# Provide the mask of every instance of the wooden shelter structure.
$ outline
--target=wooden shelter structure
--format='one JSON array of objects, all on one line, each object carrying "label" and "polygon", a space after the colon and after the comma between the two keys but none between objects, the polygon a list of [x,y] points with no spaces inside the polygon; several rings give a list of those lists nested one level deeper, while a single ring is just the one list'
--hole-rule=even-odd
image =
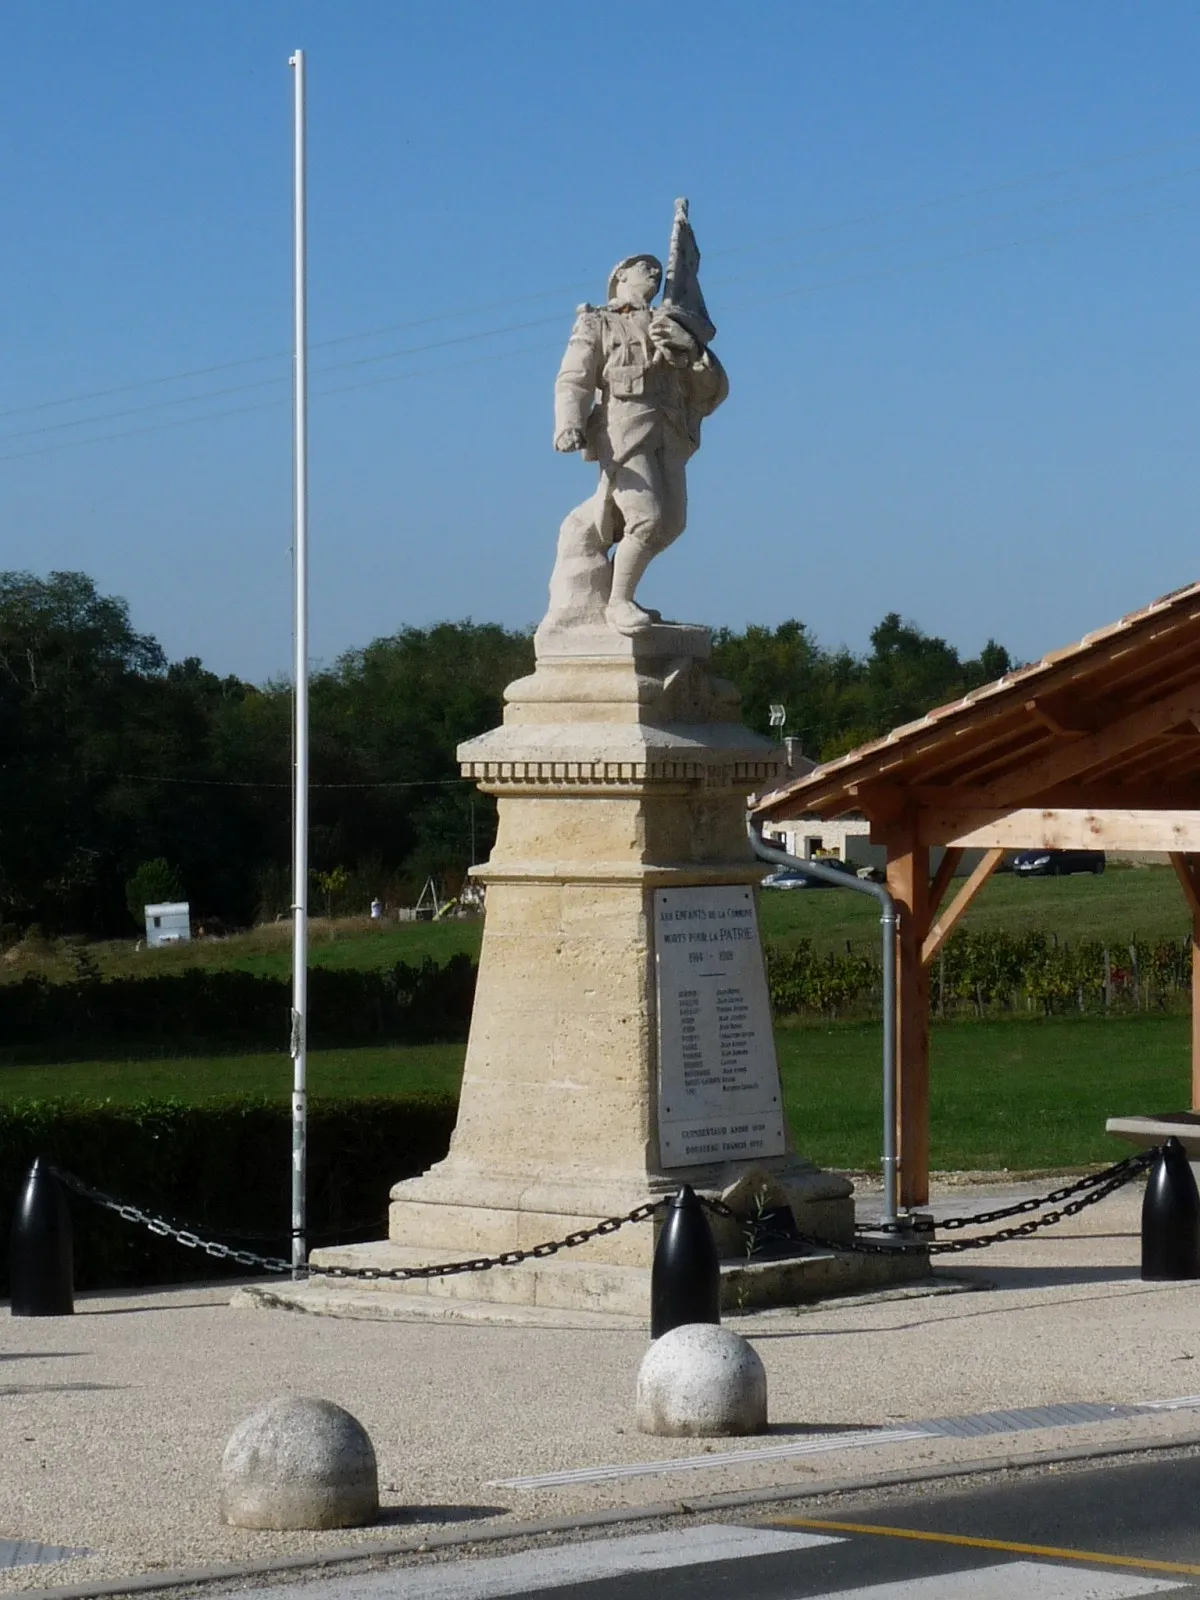
[{"label": "wooden shelter structure", "polygon": [[[1195,583],[894,731],[751,801],[759,822],[860,813],[869,820],[871,841],[887,848],[887,884],[899,910],[897,1000],[897,1122],[901,1204],[912,1207],[929,1199],[929,965],[1007,850],[1028,848],[1088,848],[1169,853],[1191,915],[1193,997],[1200,996],[1200,585]],[[1194,998],[1192,1016],[1192,1105],[1200,1109],[1200,1006]],[[964,850],[984,849],[978,865],[947,901]],[[930,847],[946,847],[936,873],[930,874]]]}]

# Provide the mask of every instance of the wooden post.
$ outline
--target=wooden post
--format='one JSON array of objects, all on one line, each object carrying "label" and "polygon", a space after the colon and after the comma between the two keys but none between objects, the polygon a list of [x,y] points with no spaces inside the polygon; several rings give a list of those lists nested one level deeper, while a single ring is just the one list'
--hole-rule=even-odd
[{"label": "wooden post", "polygon": [[1171,852],[1170,859],[1185,895],[1192,920],[1191,1064],[1191,1106],[1193,1110],[1200,1109],[1200,858],[1190,853]]},{"label": "wooden post", "polygon": [[930,889],[928,847],[917,842],[915,817],[888,829],[887,886],[896,903],[899,916],[897,960],[897,1054],[898,1058],[897,1123],[901,1206],[910,1207],[927,1203],[929,1190],[929,974],[921,955],[928,930]]}]

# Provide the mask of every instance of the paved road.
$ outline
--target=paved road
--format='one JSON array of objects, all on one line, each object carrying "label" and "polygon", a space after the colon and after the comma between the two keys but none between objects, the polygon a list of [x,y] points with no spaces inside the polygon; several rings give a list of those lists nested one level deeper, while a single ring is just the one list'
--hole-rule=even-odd
[{"label": "paved road", "polygon": [[1200,1459],[1199,1455],[1075,1471],[1048,1470],[953,1493],[929,1489],[908,1498],[880,1497],[841,1502],[821,1516],[804,1517],[792,1507],[766,1509],[752,1519],[580,1540],[510,1555],[431,1560],[375,1572],[253,1591],[257,1600],[497,1600],[504,1596],[543,1594],[550,1600],[932,1600],[1123,1600],[1152,1595],[1200,1596]]}]

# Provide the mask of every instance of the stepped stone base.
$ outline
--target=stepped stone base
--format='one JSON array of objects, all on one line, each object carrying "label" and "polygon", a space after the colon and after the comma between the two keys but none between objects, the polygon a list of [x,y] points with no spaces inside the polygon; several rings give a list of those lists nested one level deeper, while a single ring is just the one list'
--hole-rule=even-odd
[{"label": "stepped stone base", "polygon": [[[621,1217],[649,1200],[674,1194],[682,1182],[750,1217],[758,1196],[763,1203],[789,1205],[800,1230],[836,1242],[851,1238],[854,1221],[852,1185],[840,1175],[823,1171],[793,1154],[764,1159],[754,1164],[724,1163],[673,1172],[644,1165],[625,1176],[608,1168],[598,1171],[564,1163],[547,1170],[508,1171],[486,1168],[453,1152],[424,1175],[394,1185],[389,1213],[389,1244],[421,1252],[425,1261],[460,1259],[528,1248],[592,1226],[605,1217]],[[605,1234],[569,1251],[571,1260],[641,1267],[651,1265],[660,1217]],[[745,1236],[739,1221],[710,1213],[709,1220],[721,1258],[744,1258]],[[326,1263],[327,1253],[315,1252],[314,1261]]]},{"label": "stepped stone base", "polygon": [[[504,1322],[518,1309],[552,1312],[601,1314],[649,1326],[650,1268],[571,1259],[573,1252],[564,1260],[562,1256],[439,1279],[395,1280],[312,1280],[306,1284],[274,1283],[240,1290],[238,1304],[310,1310],[332,1315],[385,1316],[387,1312],[374,1313],[363,1303],[374,1297],[399,1309],[407,1302],[445,1305],[448,1320],[454,1320],[453,1303],[470,1304],[474,1320],[486,1319],[485,1305],[495,1306],[495,1321]],[[863,1255],[847,1252],[819,1252],[785,1259],[725,1261],[721,1265],[722,1307],[726,1314],[808,1303],[819,1299],[921,1281],[931,1274],[926,1253],[907,1251],[893,1255]],[[385,1242],[337,1247],[314,1252],[314,1265],[388,1268],[427,1264],[430,1253]],[[355,1309],[338,1310],[339,1299]]]}]

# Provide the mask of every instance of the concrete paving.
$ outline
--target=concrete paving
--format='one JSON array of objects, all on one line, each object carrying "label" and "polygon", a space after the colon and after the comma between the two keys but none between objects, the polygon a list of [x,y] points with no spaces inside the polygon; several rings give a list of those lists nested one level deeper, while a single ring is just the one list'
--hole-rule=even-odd
[{"label": "concrete paving", "polygon": [[[230,1286],[80,1297],[73,1319],[0,1319],[0,1538],[85,1554],[0,1569],[0,1590],[36,1589],[361,1547],[364,1553],[411,1540],[745,1491],[802,1492],[806,1487],[1036,1453],[1200,1439],[1200,1282],[1149,1285],[1138,1278],[1140,1188],[1132,1187],[1036,1238],[942,1259],[940,1288],[979,1291],[925,1294],[912,1289],[729,1320],[751,1340],[767,1369],[771,1431],[765,1438],[714,1441],[645,1437],[633,1427],[635,1380],[648,1335],[638,1326],[428,1320],[411,1311],[387,1321],[230,1307]],[[370,1431],[379,1461],[383,1519],[369,1529],[287,1534],[228,1529],[218,1521],[218,1469],[225,1440],[245,1413],[275,1394],[319,1394],[347,1408]],[[1086,1409],[1048,1412],[1046,1425],[920,1430],[920,1423],[1074,1404]],[[957,1185],[947,1192],[954,1209],[975,1209],[985,1190]],[[1185,1401],[1175,1409],[1130,1409],[1160,1401]],[[1017,1192],[992,1182],[988,1195]]]}]

